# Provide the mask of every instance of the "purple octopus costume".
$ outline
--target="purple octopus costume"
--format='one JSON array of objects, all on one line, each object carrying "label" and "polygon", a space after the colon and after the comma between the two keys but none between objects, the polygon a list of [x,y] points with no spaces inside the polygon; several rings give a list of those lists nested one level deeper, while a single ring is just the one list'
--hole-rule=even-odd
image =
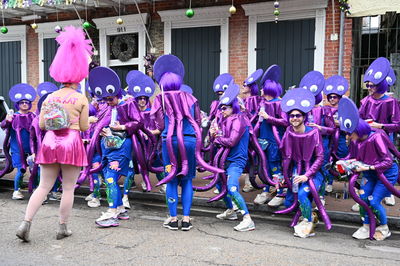
[{"label": "purple octopus costume", "polygon": [[257,117],[257,112],[259,108],[260,102],[262,101],[262,97],[259,94],[259,88],[257,83],[263,75],[263,71],[262,69],[258,69],[249,76],[244,82],[244,86],[250,87],[251,94],[252,95],[244,99],[244,103],[246,110],[248,113],[251,123],[254,124],[255,122],[255,117]]},{"label": "purple octopus costume", "polygon": [[[282,139],[280,146],[283,158],[283,173],[286,184],[289,188],[285,204],[288,208],[275,213],[289,213],[295,210],[295,215],[290,226],[296,226],[301,215],[309,222],[312,222],[312,207],[311,203],[313,199],[316,204],[327,229],[331,229],[331,223],[324,206],[322,204],[318,192],[324,178],[320,172],[323,162],[323,151],[321,134],[318,129],[305,126],[305,133],[296,133],[291,125],[286,131]],[[289,90],[284,96],[281,102],[282,110],[289,115],[293,110],[297,110],[305,114],[309,113],[312,109],[315,103],[315,96],[309,91],[301,88]],[[293,185],[291,179],[298,175],[306,175],[309,181],[299,184],[298,192],[292,192]]]},{"label": "purple octopus costume", "polygon": [[[370,170],[364,171],[360,190],[359,191],[360,196],[355,193],[355,184],[360,174],[356,172],[351,177],[349,181],[349,192],[355,201],[360,204],[360,214],[363,219],[363,223],[369,226],[369,239],[377,238],[374,231],[381,231],[380,227],[376,227],[377,222],[381,225],[387,225],[386,209],[381,205],[382,199],[392,194],[400,198],[400,191],[395,188],[394,185],[398,179],[398,167],[397,163],[393,161],[393,155],[399,158],[399,153],[385,132],[381,130],[371,131],[368,125],[360,118],[356,105],[348,98],[342,98],[339,103],[339,107],[338,111],[341,130],[350,133],[359,132],[360,125],[369,129],[367,135],[359,136],[358,140],[355,144],[356,148],[354,150],[353,158],[368,166]],[[376,170],[370,169],[372,165]]]}]

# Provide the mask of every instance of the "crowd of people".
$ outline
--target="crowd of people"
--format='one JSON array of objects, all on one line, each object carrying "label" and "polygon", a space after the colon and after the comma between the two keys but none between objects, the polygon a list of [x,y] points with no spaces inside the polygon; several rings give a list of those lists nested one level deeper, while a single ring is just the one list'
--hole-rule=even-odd
[{"label": "crowd of people", "polygon": [[[382,203],[394,204],[394,196],[400,196],[400,192],[395,186],[399,176],[397,160],[399,153],[394,144],[394,136],[400,129],[399,101],[387,94],[397,79],[387,58],[378,58],[369,66],[363,78],[370,94],[362,100],[359,109],[349,97],[349,83],[344,77],[336,75],[326,79],[321,72],[311,71],[304,76],[297,87],[284,92],[280,82],[282,74],[279,65],[272,65],[265,71],[258,69],[243,82],[236,82],[231,74],[225,73],[217,77],[212,87],[217,99],[211,103],[208,115],[201,110],[191,88],[184,84],[185,68],[179,58],[173,55],[164,55],[158,58],[153,67],[153,78],[133,69],[125,78],[128,86],[124,91],[119,77],[111,68],[98,66],[88,70],[91,47],[82,30],[70,26],[57,37],[59,48],[50,69],[50,75],[61,84],[61,89],[49,82],[42,83],[35,89],[27,84],[17,84],[10,89],[9,95],[17,111],[9,113],[1,125],[6,131],[5,152],[8,160],[5,168],[0,173],[0,177],[16,169],[12,199],[23,199],[20,189],[24,173],[30,170],[28,188],[32,192],[23,221],[17,231],[17,236],[24,241],[29,241],[29,233],[32,220],[49,193],[52,198],[60,197],[56,192],[61,191],[59,230],[56,237],[61,239],[72,234],[67,225],[74,198],[74,189],[88,181],[92,192],[86,199],[89,207],[100,207],[100,188],[103,183],[106,189],[108,208],[95,222],[99,227],[117,227],[121,220],[129,219],[129,204],[128,194],[134,183],[134,174],[143,176],[142,189],[150,192],[155,184],[165,194],[169,215],[162,225],[168,229],[188,231],[193,227],[190,213],[194,191],[213,190],[217,194],[208,201],[223,200],[227,209],[215,217],[219,219],[236,220],[242,215],[242,221],[233,228],[241,232],[254,230],[255,226],[241,192],[257,189],[261,191],[253,201],[257,204],[267,204],[272,207],[285,206],[275,213],[293,213],[294,235],[303,238],[313,236],[318,219],[322,219],[328,231],[332,227],[325,205],[325,192],[332,192],[333,180],[348,177],[348,191],[357,204],[352,207],[359,210],[363,225],[353,234],[354,238],[383,240],[391,235],[387,222],[386,210]],[[210,174],[202,179],[210,180],[203,186],[191,184],[197,173],[206,171]],[[181,189],[182,221],[178,221],[179,185]],[[38,94],[39,98],[36,113],[30,111]],[[149,173],[156,173],[158,183],[152,184]],[[80,88],[79,83],[87,77],[87,88]],[[239,180],[244,175],[245,185],[241,190]],[[121,190],[118,181],[124,179],[124,185]],[[154,95],[158,85],[160,93]]]}]

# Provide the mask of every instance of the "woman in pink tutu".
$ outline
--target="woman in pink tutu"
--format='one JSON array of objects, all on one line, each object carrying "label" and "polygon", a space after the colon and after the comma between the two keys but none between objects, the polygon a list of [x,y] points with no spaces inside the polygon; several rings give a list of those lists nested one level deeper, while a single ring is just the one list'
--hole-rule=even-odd
[{"label": "woman in pink tutu", "polygon": [[88,164],[84,147],[79,131],[85,131],[89,128],[88,117],[88,100],[83,94],[76,92],[78,83],[88,75],[89,67],[89,59],[92,53],[90,41],[85,39],[85,35],[82,29],[69,26],[55,38],[59,45],[56,55],[50,67],[50,76],[55,80],[63,84],[63,88],[51,94],[44,102],[40,114],[39,122],[41,130],[47,130],[35,162],[41,165],[40,184],[30,198],[23,221],[17,231],[17,237],[24,241],[29,241],[29,233],[32,220],[49,192],[53,186],[60,171],[62,172],[62,185],[63,189],[59,213],[59,228],[56,235],[57,240],[69,236],[73,233],[66,226],[73,205],[74,195],[74,187],[82,167]]}]

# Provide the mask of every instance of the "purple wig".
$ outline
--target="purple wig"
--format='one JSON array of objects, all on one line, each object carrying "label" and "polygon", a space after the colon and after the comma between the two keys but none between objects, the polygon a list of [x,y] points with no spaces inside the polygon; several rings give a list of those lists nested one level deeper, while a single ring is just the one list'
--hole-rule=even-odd
[{"label": "purple wig", "polygon": [[315,105],[317,105],[322,101],[323,97],[322,98],[322,93],[319,93],[319,94],[315,96]]},{"label": "purple wig", "polygon": [[[14,106],[16,110],[19,110],[19,102],[15,103],[14,102]],[[29,111],[32,107],[32,103],[30,100],[29,107]]]},{"label": "purple wig", "polygon": [[257,82],[253,83],[247,86],[250,88],[251,96],[258,96],[259,94],[259,89],[257,83],[255,83]]},{"label": "purple wig", "polygon": [[266,80],[263,87],[263,91],[264,95],[268,95],[275,98],[280,96],[282,92],[282,88],[281,84],[275,81],[270,80]]},{"label": "purple wig", "polygon": [[180,90],[182,83],[182,77],[174,73],[170,72],[167,72],[162,75],[162,76],[159,83],[160,87],[162,87],[164,91],[176,91]]},{"label": "purple wig", "polygon": [[357,127],[354,131],[358,136],[360,138],[361,138],[367,135],[368,136],[371,132],[371,128],[369,124],[362,119],[360,117]]},{"label": "purple wig", "polygon": [[93,106],[95,105],[89,104],[89,116],[95,116],[97,113],[97,111],[95,107]]},{"label": "purple wig", "polygon": [[240,107],[239,102],[237,98],[236,98],[232,101],[231,105],[233,110],[233,114],[236,114],[240,112]]},{"label": "purple wig", "polygon": [[383,94],[389,90],[389,86],[385,78],[384,80],[377,84],[376,87],[376,93],[381,94]]}]

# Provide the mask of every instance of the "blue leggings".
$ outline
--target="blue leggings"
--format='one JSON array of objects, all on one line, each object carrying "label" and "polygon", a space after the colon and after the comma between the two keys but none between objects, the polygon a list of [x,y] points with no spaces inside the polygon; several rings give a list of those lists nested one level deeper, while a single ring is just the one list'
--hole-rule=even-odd
[{"label": "blue leggings", "polygon": [[124,184],[124,195],[128,195],[129,192],[131,188],[133,183],[134,183],[134,178],[135,174],[134,169],[130,167],[128,173],[129,174],[125,177]]},{"label": "blue leggings", "polygon": [[23,181],[24,173],[22,173],[21,168],[18,168],[17,172],[14,179],[14,190],[16,191],[20,189]]},{"label": "blue leggings", "polygon": [[[312,221],[311,216],[312,218],[312,198],[310,188],[309,186],[308,181],[299,185],[298,194],[298,200],[300,209],[303,217],[307,219],[308,221]],[[321,173],[317,172],[313,179],[317,192],[321,188],[322,180],[323,182],[323,177]],[[288,207],[292,205],[294,199],[293,197],[293,193],[292,191],[288,189],[288,192],[286,196],[285,202],[285,206]]]},{"label": "blue leggings", "polygon": [[342,133],[340,133],[338,141],[337,156],[340,158],[344,158],[348,155],[349,151],[349,149],[346,143],[346,134]]},{"label": "blue leggings", "polygon": [[118,184],[118,179],[122,176],[127,175],[129,170],[129,161],[126,157],[122,157],[119,161],[114,161],[108,162],[107,167],[103,172],[106,186],[107,200],[109,204],[109,208],[116,208],[123,205],[122,200],[122,195],[121,190]]},{"label": "blue leggings", "polygon": [[181,199],[183,211],[183,216],[190,216],[190,213],[192,202],[193,197],[192,178],[187,178],[179,179],[175,177],[175,178],[170,181],[167,185],[166,192],[166,199],[170,214],[171,217],[177,217],[177,207],[179,199],[178,196],[178,185],[180,185],[182,189]]},{"label": "blue leggings", "polygon": [[324,190],[321,192],[324,196],[325,184],[326,181],[330,186],[331,185],[333,184],[333,179],[334,179],[333,175],[329,172],[329,168],[327,166],[330,160],[331,151],[330,150],[330,146],[329,148],[330,141],[329,137],[325,136],[323,136],[323,140],[324,158],[323,165],[321,169],[321,171],[325,179],[325,181],[322,185],[323,185],[321,189],[322,190]]},{"label": "blue leggings", "polygon": [[[382,199],[391,195],[390,192],[378,178],[375,171],[367,171],[363,173],[362,185],[359,191],[361,199],[367,203],[373,211],[379,221],[381,225],[387,225],[387,220],[386,210],[381,203]],[[397,180],[398,174],[398,167],[396,163],[393,163],[393,165],[383,173],[391,184],[395,184]],[[363,223],[367,224],[371,223],[367,213],[364,208],[360,206],[360,214],[364,219]]]},{"label": "blue leggings", "polygon": [[[239,192],[239,179],[243,171],[243,167],[238,166],[233,163],[231,163],[226,170],[228,180],[227,181],[227,187],[228,191],[227,195],[223,198],[223,200],[225,204],[228,209],[232,209],[233,207],[232,200],[236,204],[239,209],[244,211],[244,215],[249,214],[249,212],[247,206],[243,197],[242,196]],[[217,187],[220,192],[222,188],[221,183],[217,183]]]},{"label": "blue leggings", "polygon": [[94,186],[93,195],[94,198],[100,198],[100,189],[101,185],[99,175],[99,173],[93,173],[92,176]]},{"label": "blue leggings", "polygon": [[[267,160],[267,169],[270,176],[272,179],[272,175],[282,173],[281,164],[281,157],[278,145],[276,143],[270,142],[269,142],[264,152],[266,156]],[[269,192],[270,188],[269,184],[262,190],[265,192]],[[278,193],[282,193],[282,189],[279,189]]]}]

